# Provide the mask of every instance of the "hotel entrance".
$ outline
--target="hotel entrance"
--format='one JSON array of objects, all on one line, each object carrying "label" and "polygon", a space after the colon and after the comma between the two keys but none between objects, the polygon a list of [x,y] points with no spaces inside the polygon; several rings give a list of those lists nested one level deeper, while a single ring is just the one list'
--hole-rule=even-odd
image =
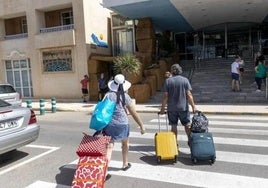
[{"label": "hotel entrance", "polygon": [[223,24],[206,28],[201,31],[199,31],[192,33],[179,33],[175,34],[175,45],[176,49],[179,53],[182,60],[191,60],[195,58],[207,59],[224,58],[231,58],[236,55],[240,55],[244,58],[253,58],[255,53],[260,50],[262,50],[262,44],[263,38],[267,32],[266,30],[260,28],[260,26],[247,23],[230,23],[228,24]]}]

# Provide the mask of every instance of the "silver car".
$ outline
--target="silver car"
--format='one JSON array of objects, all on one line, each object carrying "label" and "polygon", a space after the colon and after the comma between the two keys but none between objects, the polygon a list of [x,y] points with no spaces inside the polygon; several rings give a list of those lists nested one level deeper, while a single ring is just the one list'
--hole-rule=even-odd
[{"label": "silver car", "polygon": [[18,106],[14,106],[0,99],[0,154],[2,154],[11,151],[28,144],[34,141],[38,138],[40,129],[40,127],[37,123],[37,120],[34,111],[28,108]]},{"label": "silver car", "polygon": [[20,106],[21,106],[22,102],[21,95],[15,90],[13,86],[7,83],[0,83],[0,99],[2,99],[7,102],[13,105]]}]

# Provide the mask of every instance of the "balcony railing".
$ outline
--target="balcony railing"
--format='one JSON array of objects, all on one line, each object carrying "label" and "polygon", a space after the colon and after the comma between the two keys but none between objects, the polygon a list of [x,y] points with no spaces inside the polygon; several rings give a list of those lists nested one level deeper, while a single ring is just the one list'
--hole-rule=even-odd
[{"label": "balcony railing", "polygon": [[24,38],[28,37],[28,33],[23,33],[19,34],[11,35],[7,35],[3,38],[5,38],[5,40],[15,39]]},{"label": "balcony railing", "polygon": [[74,25],[72,24],[70,25],[65,25],[53,27],[46,28],[42,28],[40,29],[40,33],[44,33],[55,32],[66,30],[69,30],[74,29]]}]

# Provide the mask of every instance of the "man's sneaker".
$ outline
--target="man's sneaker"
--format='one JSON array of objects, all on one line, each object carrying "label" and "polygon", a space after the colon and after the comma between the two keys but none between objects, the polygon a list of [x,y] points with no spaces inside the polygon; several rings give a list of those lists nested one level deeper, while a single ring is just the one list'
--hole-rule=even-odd
[{"label": "man's sneaker", "polygon": [[256,92],[261,92],[261,90],[259,89],[257,89]]}]

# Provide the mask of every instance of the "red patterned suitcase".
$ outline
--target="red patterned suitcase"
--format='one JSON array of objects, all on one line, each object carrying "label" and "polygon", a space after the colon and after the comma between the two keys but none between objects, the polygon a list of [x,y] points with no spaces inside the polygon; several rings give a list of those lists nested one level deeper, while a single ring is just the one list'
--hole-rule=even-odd
[{"label": "red patterned suitcase", "polygon": [[80,157],[79,160],[74,176],[72,183],[72,188],[104,188],[105,177],[107,169],[107,165],[108,161],[106,156],[83,156],[85,157]]}]

